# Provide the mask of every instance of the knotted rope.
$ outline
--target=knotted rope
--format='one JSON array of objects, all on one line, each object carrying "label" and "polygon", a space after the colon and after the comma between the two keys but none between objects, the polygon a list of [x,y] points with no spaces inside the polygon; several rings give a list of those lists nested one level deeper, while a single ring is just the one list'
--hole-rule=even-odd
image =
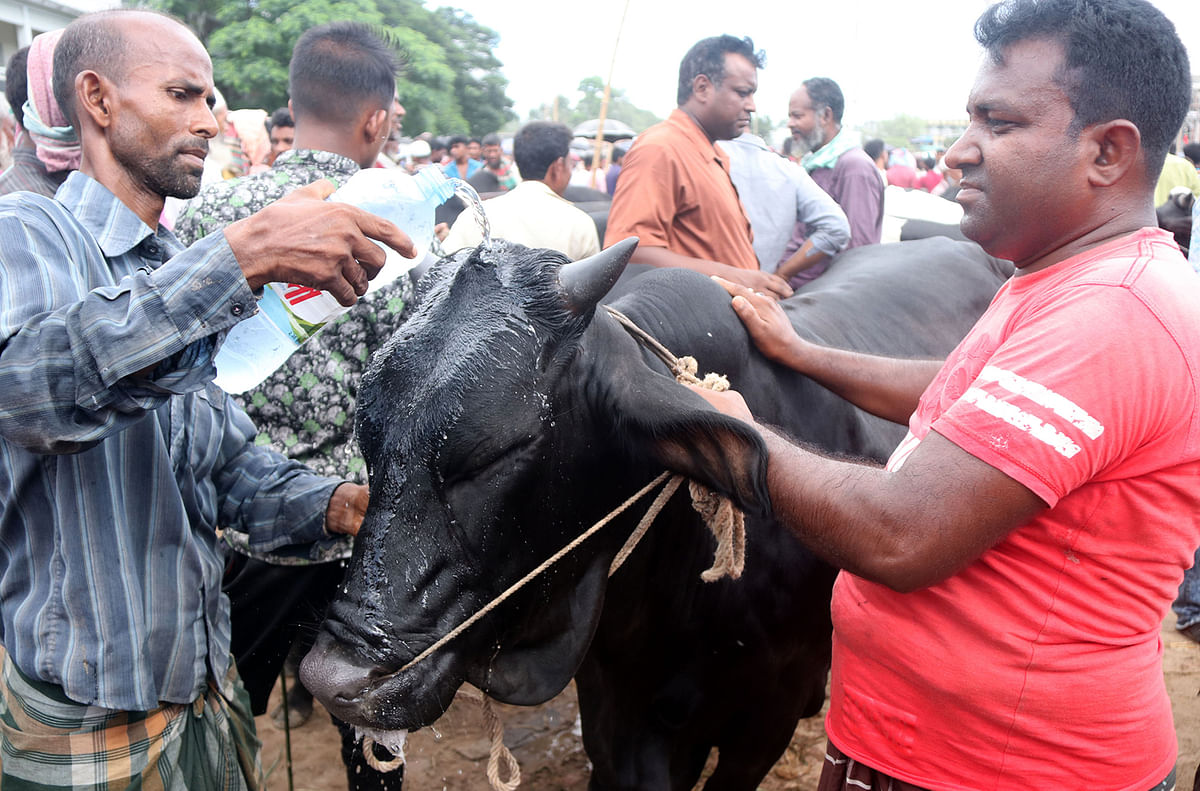
[{"label": "knotted rope", "polygon": [[[660,484],[665,484],[611,563],[608,575],[612,576],[631,554],[657,516],[684,480],[684,476],[663,472],[611,512],[536,567],[502,593],[403,666],[398,673],[407,671],[427,658],[498,606],[525,585],[597,532]],[[744,514],[727,498],[694,481],[689,481],[689,488],[693,507],[702,517],[718,541],[713,565],[701,574],[702,581],[712,582],[726,576],[738,580],[744,569],[745,543]],[[520,766],[503,741],[503,727],[486,694],[473,688],[462,688],[460,694],[480,705],[492,739],[486,775],[494,791],[516,791],[520,784]],[[709,373],[702,379],[697,377],[698,363],[692,356],[677,357],[618,310],[605,305],[608,313],[632,335],[657,355],[668,367],[677,381],[717,391],[729,390],[729,382],[724,375]],[[364,756],[369,766],[381,772],[393,771],[404,763],[403,755],[382,762],[374,754],[375,741],[365,735],[362,741]],[[509,780],[500,780],[501,762],[507,767]]]},{"label": "knotted rope", "polygon": [[[490,784],[494,791],[515,791],[520,785],[521,780],[519,763],[503,742],[503,725],[486,694],[474,687],[461,689],[459,694],[468,699],[477,702],[481,708],[491,740],[487,770],[487,776]],[[502,761],[510,779],[503,781],[500,777],[500,765]]]},{"label": "knotted rope", "polygon": [[402,750],[400,755],[393,755],[393,758],[387,761],[381,760],[376,756],[374,750],[376,743],[372,737],[363,735],[362,740],[362,749],[365,761],[369,766],[377,771],[384,773],[394,771],[404,764],[405,759]]},{"label": "knotted rope", "polygon": [[[477,703],[480,707],[491,741],[486,772],[489,782],[494,791],[515,791],[520,785],[520,767],[515,757],[503,742],[503,725],[490,700],[483,692],[471,686],[463,686],[458,692],[459,697]],[[403,765],[404,761],[403,753],[385,761],[378,758],[374,751],[376,743],[372,737],[363,735],[362,747],[366,763],[377,771],[385,773],[393,771]],[[501,779],[500,774],[502,762],[509,777],[508,781]]]},{"label": "knotted rope", "polygon": [[[738,580],[744,569],[745,545],[744,514],[727,498],[694,481],[689,481],[689,488],[693,506],[702,517],[717,539],[718,544],[713,566],[701,574],[702,581],[713,582],[725,576]],[[697,378],[698,362],[691,356],[677,357],[656,339],[618,310],[610,306],[605,306],[606,311],[634,337],[658,356],[667,366],[677,381],[720,392],[728,390],[730,386],[725,375],[709,372],[703,379]],[[677,474],[668,485],[673,493],[684,477]],[[613,571],[621,564],[615,561]]]}]

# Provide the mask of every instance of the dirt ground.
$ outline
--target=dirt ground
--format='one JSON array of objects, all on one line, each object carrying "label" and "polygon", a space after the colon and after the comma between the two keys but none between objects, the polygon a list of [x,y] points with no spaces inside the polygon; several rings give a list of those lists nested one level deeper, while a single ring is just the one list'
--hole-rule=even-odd
[{"label": "dirt ground", "polygon": [[[586,789],[589,765],[580,745],[578,712],[573,686],[555,699],[538,707],[495,706],[505,726],[505,741],[521,765],[523,791],[582,791]],[[477,705],[459,698],[436,725],[408,735],[404,788],[414,791],[475,791],[488,788],[485,771],[490,743]],[[1173,614],[1163,625],[1165,679],[1173,706],[1179,743],[1178,789],[1188,791],[1200,759],[1200,646],[1185,640],[1173,629]],[[310,721],[291,732],[293,791],[341,791],[347,788],[337,732],[318,705]],[[808,791],[815,790],[825,748],[821,715],[801,722],[787,751],[760,786],[760,791]],[[265,716],[258,719],[259,733],[264,742],[263,762],[269,773],[269,791],[289,791],[283,733]]]}]

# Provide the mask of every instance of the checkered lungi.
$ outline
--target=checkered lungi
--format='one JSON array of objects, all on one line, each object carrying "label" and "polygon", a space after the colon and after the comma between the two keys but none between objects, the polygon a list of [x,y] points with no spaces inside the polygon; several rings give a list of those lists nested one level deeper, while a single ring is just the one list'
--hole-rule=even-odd
[{"label": "checkered lungi", "polygon": [[212,678],[205,693],[191,704],[165,704],[149,712],[125,712],[83,705],[67,699],[60,687],[25,677],[5,653],[0,676],[0,783],[6,791],[49,791],[53,789],[89,789],[111,791],[133,787],[153,791],[218,790],[259,791],[265,787],[259,756],[260,749],[247,696],[233,664],[219,686]]}]

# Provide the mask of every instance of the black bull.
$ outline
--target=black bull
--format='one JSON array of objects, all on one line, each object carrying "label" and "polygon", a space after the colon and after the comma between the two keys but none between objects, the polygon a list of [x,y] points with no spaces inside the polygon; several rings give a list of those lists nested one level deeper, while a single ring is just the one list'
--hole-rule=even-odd
[{"label": "black bull", "polygon": [[[766,450],[757,434],[714,411],[699,397],[680,385],[597,304],[620,273],[631,246],[565,267],[559,255],[495,242],[495,249],[461,253],[437,265],[420,308],[374,359],[360,394],[357,434],[369,466],[371,499],[345,583],[302,670],[304,681],[331,712],[350,723],[378,730],[414,729],[435,721],[465,681],[504,702],[536,705],[577,679],[585,747],[593,763],[593,789],[690,789],[715,745],[720,757],[708,789],[753,789],[786,747],[798,719],[819,712],[830,651],[829,595],[834,572],[773,521],[765,485]],[[826,344],[901,356],[943,356],[960,340],[1007,275],[1004,266],[967,243],[935,239],[855,250],[784,305],[800,334]],[[688,270],[655,270],[636,279],[615,305],[676,353],[696,356],[701,370],[726,373],[760,419],[827,451],[881,460],[898,441],[904,429],[864,414],[805,377],[765,361],[753,348],[722,288]],[[410,670],[406,663],[666,468],[730,495],[748,513],[746,567],[742,579],[703,583],[699,574],[712,563],[714,540],[680,491],[627,562],[609,581],[607,567],[640,515],[623,515],[471,628]]]}]

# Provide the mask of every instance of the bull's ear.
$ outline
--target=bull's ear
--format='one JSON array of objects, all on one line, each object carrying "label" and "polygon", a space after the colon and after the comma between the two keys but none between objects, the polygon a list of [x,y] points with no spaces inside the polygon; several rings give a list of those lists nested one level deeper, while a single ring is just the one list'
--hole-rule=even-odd
[{"label": "bull's ear", "polygon": [[635,443],[637,454],[648,453],[666,469],[682,474],[727,496],[744,512],[762,516],[771,510],[767,484],[767,449],[762,437],[754,428],[739,420],[723,415],[694,392],[665,375],[643,368],[610,391],[621,433]]},{"label": "bull's ear", "polygon": [[576,315],[581,315],[593,309],[612,287],[623,272],[638,243],[637,237],[629,237],[590,257],[561,266],[558,278],[567,306]]}]

